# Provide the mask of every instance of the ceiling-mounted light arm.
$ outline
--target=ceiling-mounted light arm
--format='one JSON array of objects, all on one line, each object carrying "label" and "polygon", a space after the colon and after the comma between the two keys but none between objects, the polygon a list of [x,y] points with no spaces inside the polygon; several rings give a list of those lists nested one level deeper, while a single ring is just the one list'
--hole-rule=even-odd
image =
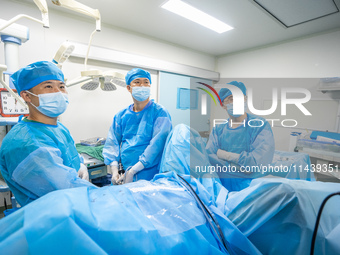
[{"label": "ceiling-mounted light arm", "polygon": [[33,0],[34,2],[40,10],[42,15],[42,21],[44,25],[44,27],[49,27],[49,22],[48,9],[47,5],[46,0]]},{"label": "ceiling-mounted light arm", "polygon": [[69,87],[82,83],[86,81],[88,81],[94,78],[89,76],[87,77],[83,77],[77,78],[73,80],[72,80],[69,82],[66,81],[66,86]]},{"label": "ceiling-mounted light arm", "polygon": [[7,66],[5,65],[0,65],[0,84],[4,86],[11,95],[15,98],[25,107],[27,107],[27,106],[17,94],[7,85],[3,79],[3,72],[7,70]]},{"label": "ceiling-mounted light arm", "polygon": [[91,17],[95,19],[96,21],[96,29],[97,31],[101,31],[101,18],[100,13],[98,9],[93,9],[85,5],[73,0],[52,0],[52,2],[56,5],[75,11]]},{"label": "ceiling-mounted light arm", "polygon": [[0,27],[0,31],[1,31],[6,28],[20,19],[24,18],[32,20],[41,24],[46,28],[49,28],[49,24],[48,11],[47,5],[45,0],[34,0],[34,1],[40,10],[42,14],[42,20],[39,20],[35,18],[24,14],[20,14],[11,19],[1,26]]},{"label": "ceiling-mounted light arm", "polygon": [[46,28],[49,28],[49,24],[48,23],[46,24],[42,21],[32,17],[24,14],[19,14],[21,15],[18,15],[8,21],[0,27],[0,31],[1,31],[17,21],[18,20],[22,18],[26,18],[32,20],[41,24]]}]

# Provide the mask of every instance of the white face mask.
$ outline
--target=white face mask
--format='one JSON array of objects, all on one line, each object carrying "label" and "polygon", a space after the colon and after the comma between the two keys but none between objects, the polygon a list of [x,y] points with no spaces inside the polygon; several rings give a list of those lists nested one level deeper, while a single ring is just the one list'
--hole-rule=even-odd
[{"label": "white face mask", "polygon": [[132,96],[138,101],[143,101],[147,100],[150,96],[150,87],[133,87],[132,90]]},{"label": "white face mask", "polygon": [[38,111],[45,115],[49,117],[57,117],[63,113],[65,112],[69,103],[67,94],[60,92],[50,93],[46,93],[37,95],[28,91],[27,92],[39,98],[39,105],[38,107],[34,105],[31,102],[31,105],[35,107]]},{"label": "white face mask", "polygon": [[[227,113],[228,111],[229,116],[232,116],[236,118],[241,116],[244,114],[233,114],[233,103],[229,103],[229,104],[224,105],[227,109]],[[247,104],[248,103],[244,102],[244,110],[246,113],[247,109]]]}]

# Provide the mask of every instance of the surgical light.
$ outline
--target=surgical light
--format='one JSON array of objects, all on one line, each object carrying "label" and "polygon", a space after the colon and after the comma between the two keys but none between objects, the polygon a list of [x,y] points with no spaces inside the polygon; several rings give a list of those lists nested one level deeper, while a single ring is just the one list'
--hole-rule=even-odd
[{"label": "surgical light", "polygon": [[117,89],[115,85],[116,84],[113,84],[110,77],[106,76],[107,77],[101,77],[99,78],[101,86],[100,86],[103,91],[112,91]]},{"label": "surgical light", "polygon": [[103,77],[105,76],[99,76],[101,77],[96,77],[89,81],[85,83],[81,86],[81,89],[91,91],[97,89],[100,83],[100,88],[104,91],[113,91],[117,89],[115,85],[111,82],[111,78],[109,76]]},{"label": "surgical light", "polygon": [[95,77],[95,78],[92,79],[94,80],[91,80],[85,83],[81,86],[81,89],[91,91],[96,89],[97,87],[98,89],[99,83],[99,77]]},{"label": "surgical light", "polygon": [[223,33],[225,32],[233,29],[234,28],[217,19],[207,14],[202,11],[195,8],[186,3],[185,3],[180,0],[169,0],[169,1],[162,5],[161,7],[176,14],[188,19],[199,24],[212,30],[218,33]]},{"label": "surgical light", "polygon": [[[98,9],[93,9],[74,0],[51,0],[54,4],[83,14],[91,17],[96,20],[96,29],[91,33],[86,55],[84,63],[85,70],[81,72],[81,77],[71,81],[67,81],[66,84],[67,87],[73,86],[82,83],[81,88],[82,89],[90,91],[97,89],[100,86],[103,91],[112,91],[117,89],[116,85],[120,86],[125,87],[124,76],[122,74],[110,71],[103,72],[100,70],[95,69],[93,70],[87,70],[87,62],[90,49],[92,42],[93,37],[96,32],[101,30],[101,18],[100,13]],[[64,42],[61,46],[56,54],[53,59],[53,62],[57,64],[60,69],[62,67],[62,63],[66,61],[72,53],[74,49],[74,45],[67,42]]]},{"label": "surgical light", "polygon": [[52,61],[61,69],[62,68],[62,64],[67,60],[73,51],[75,47],[75,46],[66,41],[67,42],[62,43],[62,44],[55,55]]},{"label": "surgical light", "polygon": [[102,70],[98,70],[94,69],[96,70],[90,70],[82,71],[81,74],[82,77],[73,81],[65,83],[67,87],[70,87],[80,83],[84,83],[81,85],[81,89],[91,91],[97,89],[100,84],[100,88],[104,91],[113,91],[117,89],[117,86],[126,87],[125,80],[125,76],[124,75],[117,72],[114,72],[110,70],[105,72],[100,71]]}]

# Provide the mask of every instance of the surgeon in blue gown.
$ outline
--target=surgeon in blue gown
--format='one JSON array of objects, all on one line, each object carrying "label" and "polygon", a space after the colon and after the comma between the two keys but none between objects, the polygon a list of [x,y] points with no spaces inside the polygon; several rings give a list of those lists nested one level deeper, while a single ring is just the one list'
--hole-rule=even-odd
[{"label": "surgeon in blue gown", "polygon": [[[260,177],[261,172],[248,172],[242,171],[245,167],[267,165],[272,163],[275,147],[273,135],[270,125],[264,118],[251,114],[245,112],[241,115],[236,115],[233,111],[233,96],[231,92],[228,88],[223,88],[219,90],[219,95],[223,104],[223,108],[228,112],[229,118],[226,123],[217,125],[213,129],[209,137],[206,148],[209,155],[210,163],[213,165],[236,167],[237,171],[229,171],[219,173],[222,184],[230,191],[238,191],[248,186],[252,178]],[[246,102],[246,86],[241,82],[233,81],[228,84],[235,86],[242,91]]]},{"label": "surgeon in blue gown", "polygon": [[55,190],[86,186],[93,186],[88,180],[89,178],[87,169],[76,149],[74,141],[68,129],[58,121],[58,116],[64,112],[68,105],[68,97],[64,81],[64,76],[61,70],[53,63],[45,61],[39,61],[31,64],[21,69],[12,75],[11,79],[17,91],[27,104],[29,109],[29,116],[24,118],[15,125],[5,137],[1,145],[0,158],[0,166],[2,175],[19,204],[23,206],[40,197],[50,192]]},{"label": "surgeon in blue gown", "polygon": [[[113,184],[122,183],[127,183],[141,179],[147,180],[151,180],[156,173],[158,173],[158,168],[166,139],[172,128],[171,118],[168,112],[164,107],[150,99],[151,76],[149,72],[139,68],[134,68],[128,72],[125,78],[128,92],[132,94],[133,103],[125,109],[116,114],[107,136],[107,139],[103,151],[104,163],[110,166]],[[118,173],[118,163],[121,162],[125,171],[125,175],[121,176]]]}]

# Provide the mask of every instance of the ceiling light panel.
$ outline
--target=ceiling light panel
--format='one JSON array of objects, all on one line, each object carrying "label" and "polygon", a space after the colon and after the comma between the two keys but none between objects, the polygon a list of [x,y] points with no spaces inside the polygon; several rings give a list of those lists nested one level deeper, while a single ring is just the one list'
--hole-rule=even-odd
[{"label": "ceiling light panel", "polygon": [[161,7],[165,9],[183,17],[197,23],[214,31],[218,33],[223,33],[225,32],[233,29],[234,28],[230,26],[219,20],[188,4],[180,0],[170,0],[161,6]]},{"label": "ceiling light panel", "polygon": [[335,4],[333,0],[254,0],[255,4],[256,3],[276,19],[286,27],[290,27],[304,23],[310,21],[333,14],[339,12],[337,5]]}]

